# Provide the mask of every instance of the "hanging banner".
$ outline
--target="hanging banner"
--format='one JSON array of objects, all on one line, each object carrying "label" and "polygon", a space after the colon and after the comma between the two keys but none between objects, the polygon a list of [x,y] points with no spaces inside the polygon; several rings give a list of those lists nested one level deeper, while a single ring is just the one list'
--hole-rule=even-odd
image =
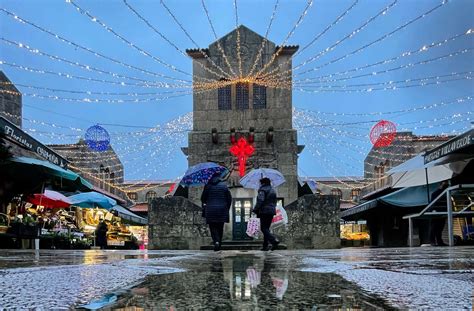
[{"label": "hanging banner", "polygon": [[66,168],[68,161],[61,156],[32,137],[28,134],[23,131],[15,125],[6,119],[0,116],[0,130],[4,132],[6,138],[14,143],[35,153],[50,162],[63,168]]}]

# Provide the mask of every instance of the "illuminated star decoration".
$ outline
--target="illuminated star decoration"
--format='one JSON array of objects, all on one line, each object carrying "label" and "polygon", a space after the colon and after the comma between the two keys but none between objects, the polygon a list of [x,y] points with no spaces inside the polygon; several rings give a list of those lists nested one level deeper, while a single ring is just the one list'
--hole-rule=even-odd
[{"label": "illuminated star decoration", "polygon": [[254,153],[255,149],[251,144],[249,144],[245,138],[241,137],[229,150],[232,154],[238,158],[239,168],[239,174],[242,178],[245,174],[245,168],[246,162],[249,156],[250,156]]}]

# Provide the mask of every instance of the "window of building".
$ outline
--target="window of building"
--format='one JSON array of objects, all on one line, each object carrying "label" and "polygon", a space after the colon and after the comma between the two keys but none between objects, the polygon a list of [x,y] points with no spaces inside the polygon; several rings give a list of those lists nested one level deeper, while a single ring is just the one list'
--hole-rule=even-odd
[{"label": "window of building", "polygon": [[357,188],[351,190],[351,197],[352,201],[357,202],[359,201],[361,192],[361,189]]},{"label": "window of building", "polygon": [[138,196],[136,192],[131,192],[127,193],[127,194],[130,200],[136,201],[138,198]]},{"label": "window of building", "polygon": [[[232,103],[231,105],[232,100],[231,93],[231,85],[229,85],[218,88],[218,109],[221,110],[231,110],[232,108]],[[226,80],[222,80],[220,81],[224,81]]]},{"label": "window of building", "polygon": [[242,110],[250,108],[249,107],[249,84],[247,83],[237,83],[236,86],[236,107],[238,110]]},{"label": "window of building", "polygon": [[152,199],[157,197],[157,193],[154,191],[148,191],[146,194],[146,198],[145,196],[146,201],[148,201]]},{"label": "window of building", "polygon": [[265,109],[266,107],[266,87],[261,85],[255,84],[253,84],[253,108],[256,109]]},{"label": "window of building", "polygon": [[339,199],[342,199],[342,193],[341,189],[335,188],[337,189],[332,189],[331,192],[331,194],[339,197]]}]

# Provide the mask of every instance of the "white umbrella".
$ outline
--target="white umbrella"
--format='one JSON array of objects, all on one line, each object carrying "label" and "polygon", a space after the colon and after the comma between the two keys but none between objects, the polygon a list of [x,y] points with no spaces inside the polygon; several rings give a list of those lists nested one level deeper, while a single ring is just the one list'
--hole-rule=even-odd
[{"label": "white umbrella", "polygon": [[452,178],[454,174],[460,173],[472,159],[466,159],[447,163],[444,161],[435,161],[424,165],[424,158],[422,154],[418,154],[418,155],[403,163],[393,168],[388,171],[392,178],[392,187],[397,188],[417,186],[444,181]]},{"label": "white umbrella", "polygon": [[265,178],[270,179],[272,186],[276,187],[284,183],[285,179],[281,172],[274,169],[266,168],[260,168],[258,169],[254,169],[248,173],[240,179],[240,183],[243,187],[247,188],[258,189],[260,186],[260,179]]}]

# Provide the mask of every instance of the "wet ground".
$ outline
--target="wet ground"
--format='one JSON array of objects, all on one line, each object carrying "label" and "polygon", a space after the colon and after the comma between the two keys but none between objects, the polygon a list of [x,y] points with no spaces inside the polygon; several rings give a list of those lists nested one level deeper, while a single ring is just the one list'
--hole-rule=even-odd
[{"label": "wet ground", "polygon": [[196,252],[192,251],[27,251],[0,251],[0,309],[68,309],[81,308],[113,310],[139,310],[226,309],[348,309],[472,309],[474,280],[474,247],[422,247],[424,248],[376,249],[359,248],[319,251],[281,251],[271,252],[249,251]]}]

